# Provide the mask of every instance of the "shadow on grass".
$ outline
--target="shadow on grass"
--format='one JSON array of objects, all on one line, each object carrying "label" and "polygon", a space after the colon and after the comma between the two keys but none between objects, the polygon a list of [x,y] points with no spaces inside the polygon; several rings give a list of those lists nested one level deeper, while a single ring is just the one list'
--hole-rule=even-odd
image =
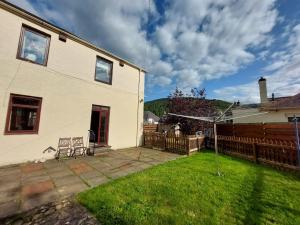
[{"label": "shadow on grass", "polygon": [[264,173],[263,169],[259,168],[255,168],[255,180],[253,184],[253,188],[249,197],[248,198],[249,205],[247,210],[245,213],[246,216],[243,221],[243,224],[256,224],[254,225],[262,224],[261,218],[262,208],[261,203],[262,205],[261,198],[262,200],[263,186]]}]

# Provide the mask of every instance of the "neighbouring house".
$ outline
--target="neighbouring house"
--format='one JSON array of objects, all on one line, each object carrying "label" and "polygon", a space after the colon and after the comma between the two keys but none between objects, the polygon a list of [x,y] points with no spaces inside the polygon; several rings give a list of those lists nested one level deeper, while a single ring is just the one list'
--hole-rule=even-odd
[{"label": "neighbouring house", "polygon": [[89,136],[88,130],[94,130],[97,145],[110,146],[114,149],[136,146],[142,144],[143,122],[144,77],[146,70],[123,59],[82,39],[77,36],[7,2],[0,0],[0,131],[0,165],[4,165],[53,157],[55,153],[44,150],[56,148],[60,137],[82,137],[87,141]]},{"label": "neighbouring house", "polygon": [[[250,104],[242,105],[232,110],[232,117],[240,117],[242,118],[236,119],[232,122],[237,123],[261,123],[292,122],[294,115],[298,118],[298,121],[300,121],[300,93],[293,96],[279,97],[275,97],[273,93],[271,98],[267,98],[267,83],[265,78],[261,77],[258,82],[259,86],[260,98],[260,103],[256,104]],[[247,115],[258,114],[257,113],[267,112],[269,113],[264,114],[247,117],[242,117]]]},{"label": "neighbouring house", "polygon": [[144,123],[151,124],[158,124],[158,123],[160,119],[160,118],[150,111],[145,111],[144,114]]}]

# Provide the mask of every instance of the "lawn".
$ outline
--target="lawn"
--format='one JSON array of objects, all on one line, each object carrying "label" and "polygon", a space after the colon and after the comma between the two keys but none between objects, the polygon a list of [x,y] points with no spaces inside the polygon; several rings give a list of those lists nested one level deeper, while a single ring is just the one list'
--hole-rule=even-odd
[{"label": "lawn", "polygon": [[293,225],[300,224],[300,178],[293,175],[238,159],[220,155],[219,160],[223,176],[216,176],[216,158],[212,152],[201,152],[192,156],[178,159],[114,181],[79,194],[78,201],[86,207],[104,224],[126,224],[130,225],[139,224],[145,225],[150,224],[180,224],[184,225],[195,224],[289,224]]}]

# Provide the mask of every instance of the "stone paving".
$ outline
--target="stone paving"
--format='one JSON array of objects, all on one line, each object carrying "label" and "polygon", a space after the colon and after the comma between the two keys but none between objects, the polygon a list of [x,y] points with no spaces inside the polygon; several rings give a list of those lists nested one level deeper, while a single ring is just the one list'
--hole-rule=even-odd
[{"label": "stone paving", "polygon": [[[0,219],[6,217],[33,209],[34,208],[52,202],[69,197],[77,193],[98,185],[105,183],[117,178],[145,169],[154,165],[178,158],[180,155],[144,148],[128,148],[130,149],[114,150],[102,153],[96,156],[88,156],[75,159],[55,160],[49,160],[43,163],[27,163],[11,166],[4,167],[0,168]],[[141,157],[138,156],[141,151]]]},{"label": "stone paving", "polygon": [[100,224],[93,215],[92,215],[82,206],[78,203],[71,197],[69,198],[58,201],[45,204],[23,213],[7,218],[3,220],[0,219],[0,224],[7,225],[68,225],[66,224],[73,225],[100,225]]}]

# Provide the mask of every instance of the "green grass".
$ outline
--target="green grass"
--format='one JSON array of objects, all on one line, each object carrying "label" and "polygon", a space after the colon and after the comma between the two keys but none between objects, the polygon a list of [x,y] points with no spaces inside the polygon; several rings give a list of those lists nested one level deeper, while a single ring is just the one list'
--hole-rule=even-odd
[{"label": "green grass", "polygon": [[221,155],[219,159],[223,175],[220,177],[216,176],[216,164],[215,155],[210,152],[202,152],[189,157],[178,159],[114,181],[79,194],[78,198],[79,202],[89,209],[102,224],[126,224],[130,225],[139,224],[145,225],[150,224],[180,224],[184,225],[195,224],[289,224],[293,225],[300,224],[300,178],[296,176],[252,163]]}]

